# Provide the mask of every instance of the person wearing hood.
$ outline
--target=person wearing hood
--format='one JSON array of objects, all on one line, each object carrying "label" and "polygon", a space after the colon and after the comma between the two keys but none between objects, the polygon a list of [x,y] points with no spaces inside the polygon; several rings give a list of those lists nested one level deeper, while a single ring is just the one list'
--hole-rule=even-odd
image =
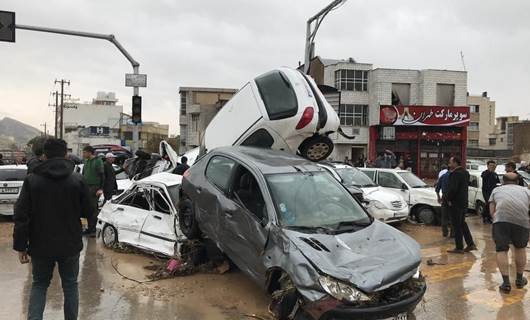
[{"label": "person wearing hood", "polygon": [[83,248],[81,218],[91,213],[92,209],[88,188],[80,174],[74,172],[74,164],[66,158],[66,141],[58,139],[48,139],[44,145],[44,161],[34,169],[33,173],[25,178],[14,212],[13,249],[18,252],[19,260],[22,264],[29,263],[31,258],[33,281],[29,300],[28,319],[42,319],[46,301],[46,293],[51,281],[54,268],[57,263],[64,293],[64,311],[65,319],[77,319],[79,298],[77,281],[79,270],[79,253]]}]

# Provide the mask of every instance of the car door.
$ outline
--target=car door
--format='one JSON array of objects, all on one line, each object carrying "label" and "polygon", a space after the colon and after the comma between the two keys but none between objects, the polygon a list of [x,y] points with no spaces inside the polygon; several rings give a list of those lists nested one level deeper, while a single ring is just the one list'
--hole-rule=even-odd
[{"label": "car door", "polygon": [[[382,171],[378,171],[377,175],[378,183],[380,186],[393,189],[399,192],[403,197],[409,205],[411,205],[410,200],[410,190],[398,176],[393,172]],[[407,187],[405,188],[402,187]]]},{"label": "car door", "polygon": [[268,234],[266,226],[269,219],[264,195],[256,177],[249,169],[242,165],[238,164],[231,182],[229,197],[221,202],[222,212],[221,217],[221,226],[223,231],[220,236],[221,241],[226,247],[225,251],[237,266],[259,282],[263,282],[266,271],[262,256],[267,239]]},{"label": "car door", "polygon": [[165,188],[154,186],[149,186],[147,189],[153,205],[150,212],[147,217],[140,233],[140,239],[142,246],[149,248],[155,251],[163,253],[170,256],[174,254],[174,245],[177,239],[175,233],[174,219],[176,211],[172,204]]},{"label": "car door", "polygon": [[135,245],[140,245],[140,232],[146,219],[150,213],[152,207],[150,197],[147,190],[142,186],[137,186],[132,189],[126,194],[116,203],[111,205],[112,206],[114,225],[118,231],[119,241]]},{"label": "car door", "polygon": [[475,208],[476,200],[477,200],[478,188],[478,180],[476,176],[472,175],[471,174],[469,179],[468,196],[468,208],[473,209]]}]

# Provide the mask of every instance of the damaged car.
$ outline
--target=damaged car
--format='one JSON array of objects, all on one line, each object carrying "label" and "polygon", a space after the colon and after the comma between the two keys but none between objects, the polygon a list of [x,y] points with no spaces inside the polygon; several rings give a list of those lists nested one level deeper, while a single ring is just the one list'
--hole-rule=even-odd
[{"label": "damaged car", "polygon": [[344,135],[340,127],[340,120],[334,109],[327,101],[312,78],[297,70],[282,67],[254,78],[242,87],[223,107],[216,115],[205,129],[202,154],[219,147],[241,145],[284,150],[293,154],[299,154],[312,161],[319,161],[328,157],[334,149],[333,141],[328,137],[331,133],[338,132]]},{"label": "damaged car", "polygon": [[190,239],[209,239],[240,269],[268,291],[272,297],[271,310],[278,319],[385,319],[406,319],[424,295],[427,286],[419,270],[421,259],[419,244],[402,232],[373,218],[344,186],[317,164],[286,152],[247,147],[224,147],[212,151],[197,161],[184,175],[182,186],[182,198],[188,209],[179,211],[181,231]]},{"label": "damaged car", "polygon": [[105,203],[98,216],[98,221],[96,226],[97,236],[101,238],[104,245],[109,248],[121,243],[149,251],[169,256],[178,256],[182,243],[187,239],[180,230],[176,205],[179,201],[179,196],[182,177],[168,173],[159,173],[134,182],[131,187],[119,196]]}]

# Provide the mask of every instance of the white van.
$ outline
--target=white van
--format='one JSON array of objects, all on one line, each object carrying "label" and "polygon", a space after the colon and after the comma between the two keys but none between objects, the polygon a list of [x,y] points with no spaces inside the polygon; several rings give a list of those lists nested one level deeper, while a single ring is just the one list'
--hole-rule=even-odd
[{"label": "white van", "polygon": [[408,204],[410,209],[411,215],[421,222],[428,224],[435,224],[439,219],[441,212],[441,207],[437,200],[437,197],[434,188],[429,186],[412,172],[405,170],[374,168],[361,168],[360,170],[366,174],[380,186],[399,193],[404,197]]},{"label": "white van", "polygon": [[328,135],[339,130],[340,123],[338,115],[332,107],[326,100],[314,81],[308,76],[297,70],[282,67],[259,76],[250,81],[237,92],[221,109],[206,128],[202,144],[201,155],[218,147],[236,145],[254,146],[282,150],[295,154],[299,154],[312,161],[319,161],[328,157],[333,149],[333,143]]}]

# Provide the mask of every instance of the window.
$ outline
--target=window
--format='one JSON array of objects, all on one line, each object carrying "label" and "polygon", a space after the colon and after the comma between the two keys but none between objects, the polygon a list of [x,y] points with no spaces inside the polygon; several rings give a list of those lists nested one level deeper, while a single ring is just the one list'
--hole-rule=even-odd
[{"label": "window", "polygon": [[380,185],[384,187],[392,188],[401,189],[403,184],[393,173],[380,171],[379,174],[379,185]]},{"label": "window", "polygon": [[198,132],[199,115],[200,114],[192,114],[191,117],[191,123],[192,131]]},{"label": "window", "polygon": [[358,126],[368,126],[368,105],[341,104],[339,107],[339,114],[341,125]]},{"label": "window", "polygon": [[437,84],[436,93],[436,102],[438,106],[454,106],[454,102],[455,88],[454,84]]},{"label": "window", "polygon": [[224,157],[218,156],[214,156],[210,161],[207,166],[205,175],[208,180],[213,184],[220,189],[225,192],[229,192],[229,180],[233,169],[236,163],[232,160]]},{"label": "window", "polygon": [[186,115],[187,97],[186,98],[187,92],[181,92],[180,101],[180,114],[182,115]]},{"label": "window", "polygon": [[410,105],[410,84],[406,83],[392,83],[392,95],[391,97],[392,105]]},{"label": "window", "polygon": [[263,148],[271,148],[274,143],[274,139],[266,129],[259,129],[253,133],[246,139],[241,144],[241,145],[246,146],[251,146]]},{"label": "window", "polygon": [[0,181],[23,181],[26,177],[27,170],[23,169],[1,169],[0,172]]},{"label": "window", "polygon": [[167,199],[161,192],[164,192],[160,190],[153,190],[153,196],[154,210],[162,213],[169,214],[171,213],[169,201]]},{"label": "window", "polygon": [[146,192],[143,188],[135,188],[129,195],[128,197],[125,197],[121,204],[141,209],[146,210],[151,210],[150,199],[149,195]]},{"label": "window", "polygon": [[360,170],[364,173],[372,180],[375,181],[375,174],[376,172],[372,170]]},{"label": "window", "polygon": [[335,73],[335,87],[340,90],[351,91],[367,91],[368,77],[368,71],[358,70],[336,70]]},{"label": "window", "polygon": [[470,139],[469,141],[468,139],[468,147],[478,147],[479,145],[479,141],[474,139]]},{"label": "window", "polygon": [[479,105],[469,105],[470,111],[472,113],[479,113]]},{"label": "window", "polygon": [[238,166],[237,173],[234,180],[234,184],[232,188],[234,200],[254,216],[260,221],[264,221],[267,217],[266,207],[262,192],[254,176],[245,168],[241,166]]},{"label": "window", "polygon": [[294,90],[286,75],[279,71],[272,71],[260,76],[255,79],[260,95],[262,98],[270,120],[276,120],[291,117],[297,114],[298,110],[298,103],[295,91]]},{"label": "window", "polygon": [[496,145],[496,138],[489,138],[489,145],[491,146]]},{"label": "window", "polygon": [[468,131],[479,131],[479,123],[477,122],[470,122],[469,126],[468,127]]},{"label": "window", "polygon": [[423,181],[413,173],[409,172],[400,172],[399,175],[411,188],[423,188],[428,187],[424,181]]},{"label": "window", "polygon": [[478,181],[477,177],[476,177],[472,175],[470,175],[469,186],[470,187],[478,188]]}]

